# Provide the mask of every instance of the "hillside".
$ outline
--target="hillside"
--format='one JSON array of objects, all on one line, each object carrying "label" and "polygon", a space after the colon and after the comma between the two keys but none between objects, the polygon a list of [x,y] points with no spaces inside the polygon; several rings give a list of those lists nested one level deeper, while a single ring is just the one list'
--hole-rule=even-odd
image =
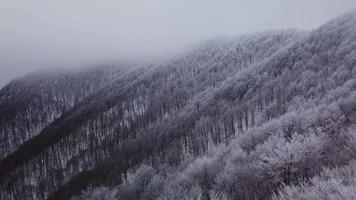
[{"label": "hillside", "polygon": [[307,191],[312,195],[318,184],[320,173],[325,167],[351,171],[356,153],[355,133],[356,113],[356,12],[351,12],[336,19],[311,32],[287,31],[272,31],[210,41],[185,54],[164,62],[137,68],[128,67],[102,68],[78,74],[34,74],[14,81],[0,91],[0,135],[2,158],[0,165],[0,199],[113,199],[288,199],[300,191]]},{"label": "hillside", "polygon": [[0,119],[0,158],[2,159],[8,154],[14,151],[26,141],[39,133],[44,128],[66,111],[94,92],[109,84],[114,80],[120,77],[120,74],[127,70],[127,67],[116,67],[102,66],[104,67],[85,70],[79,70],[75,72],[67,72],[63,71],[55,72],[42,72],[34,73],[13,81],[0,90],[0,110],[1,114]]}]

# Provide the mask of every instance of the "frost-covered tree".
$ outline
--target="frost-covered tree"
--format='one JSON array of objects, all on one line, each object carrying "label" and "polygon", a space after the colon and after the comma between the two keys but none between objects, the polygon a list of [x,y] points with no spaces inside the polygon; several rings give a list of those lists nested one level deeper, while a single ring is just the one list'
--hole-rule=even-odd
[{"label": "frost-covered tree", "polygon": [[279,190],[272,198],[274,200],[313,200],[317,199],[334,200],[351,200],[356,198],[356,176],[355,178],[356,170],[356,164],[354,160],[348,166],[331,169],[326,169],[319,175],[313,178],[309,181],[298,185],[287,186]]}]

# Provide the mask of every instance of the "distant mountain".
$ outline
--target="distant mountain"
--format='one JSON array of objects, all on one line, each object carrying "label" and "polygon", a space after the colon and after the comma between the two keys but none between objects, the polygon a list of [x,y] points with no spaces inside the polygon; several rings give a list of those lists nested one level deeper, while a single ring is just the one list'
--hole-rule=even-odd
[{"label": "distant mountain", "polygon": [[[292,188],[294,184],[303,183],[316,176],[326,167],[339,167],[335,170],[354,170],[343,166],[353,162],[356,155],[355,125],[356,119],[356,12],[351,12],[338,18],[311,32],[302,32],[295,30],[258,33],[232,38],[216,39],[203,44],[189,52],[168,61],[147,66],[122,66],[96,69],[75,73],[46,73],[29,75],[14,81],[0,90],[0,141],[2,157],[0,164],[0,199],[113,199],[204,199],[292,199],[291,192],[309,190],[310,197],[322,195],[311,191],[324,178],[313,178],[313,185]],[[336,184],[332,187],[342,187]]]}]

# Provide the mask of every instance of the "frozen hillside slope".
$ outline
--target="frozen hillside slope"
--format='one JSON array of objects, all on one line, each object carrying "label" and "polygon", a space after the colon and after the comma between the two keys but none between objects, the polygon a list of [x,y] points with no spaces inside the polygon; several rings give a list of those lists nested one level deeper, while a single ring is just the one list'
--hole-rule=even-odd
[{"label": "frozen hillside slope", "polygon": [[[41,199],[45,198],[48,193],[57,189],[59,185],[65,185],[74,177],[84,177],[80,174],[88,173],[114,155],[116,151],[132,142],[143,139],[148,135],[165,130],[167,122],[174,123],[183,113],[195,98],[207,90],[219,87],[224,80],[238,72],[260,62],[301,37],[301,34],[295,31],[279,31],[257,34],[231,39],[220,45],[205,44],[191,52],[156,66],[131,71],[122,79],[111,84],[86,98],[48,126],[37,136],[26,142],[16,151],[5,158],[0,164],[0,174],[2,178],[2,186],[6,187],[9,192],[3,193],[6,198],[15,198],[20,195],[24,199],[28,194],[32,194]],[[132,165],[141,163],[143,157],[132,151],[132,155],[127,155],[127,160],[118,173],[125,173]],[[99,177],[93,176],[78,185],[78,189],[73,188],[74,193],[78,191],[93,181],[101,183],[101,180],[95,181]],[[120,177],[112,176],[115,182],[120,181]],[[162,148],[168,147],[163,141]],[[150,150],[145,153],[152,153],[157,154]],[[178,163],[178,159],[172,163]],[[220,141],[214,140],[215,144]],[[136,145],[131,147],[140,147]]]},{"label": "frozen hillside slope", "polygon": [[31,138],[0,162],[0,199],[69,199],[73,196],[80,199],[190,199],[261,199],[278,198],[278,192],[286,192],[278,188],[308,180],[316,175],[325,167],[341,167],[351,162],[356,156],[356,144],[354,135],[356,119],[356,66],[356,12],[350,12],[309,33],[301,33],[297,31],[278,31],[247,35],[231,39],[214,40],[170,61],[130,71],[123,77],[94,92],[77,103],[48,125],[35,137]]},{"label": "frozen hillside slope", "polygon": [[[157,162],[149,160],[131,169],[125,182],[111,187],[99,187],[85,192],[75,199],[107,199],[222,199],[313,199],[320,197],[327,199],[339,198],[352,199],[353,180],[344,178],[350,167],[341,168],[349,163],[354,164],[353,160],[356,156],[355,128],[356,118],[356,62],[356,12],[351,12],[332,21],[266,59],[251,66],[226,79],[219,87],[207,91],[194,99],[186,113],[172,123],[168,124],[164,130],[134,143],[145,146],[130,149],[139,149],[159,151],[159,147],[149,148],[147,141],[154,140],[153,144],[169,143],[163,155],[178,157],[183,155],[185,162],[176,165],[164,165],[161,156]],[[76,177],[65,187],[55,193],[54,197],[64,196],[78,183],[83,182],[83,178]],[[196,158],[194,152],[208,148],[211,140],[215,140],[226,143]],[[339,167],[340,173],[336,169],[330,177],[322,178],[316,177],[326,167]],[[92,173],[108,174],[116,172],[121,168],[106,169],[98,167]],[[126,151],[122,148],[113,158],[117,159],[117,167],[125,160],[119,156]],[[302,182],[307,183],[314,175],[310,186],[287,187]],[[305,191],[306,195],[292,195],[299,191]],[[232,140],[225,140],[226,136],[235,134]],[[112,162],[107,162],[102,166],[113,166]],[[188,150],[182,148],[182,143]],[[278,191],[284,185],[288,186]],[[108,184],[97,184],[102,186]]]},{"label": "frozen hillside slope", "polygon": [[21,144],[39,133],[45,127],[56,119],[64,112],[79,102],[85,97],[98,90],[104,86],[110,83],[119,75],[121,70],[117,67],[104,67],[100,68],[95,68],[87,70],[81,70],[70,72],[41,72],[28,75],[13,81],[0,90],[0,159],[2,159],[8,154],[16,150]]}]

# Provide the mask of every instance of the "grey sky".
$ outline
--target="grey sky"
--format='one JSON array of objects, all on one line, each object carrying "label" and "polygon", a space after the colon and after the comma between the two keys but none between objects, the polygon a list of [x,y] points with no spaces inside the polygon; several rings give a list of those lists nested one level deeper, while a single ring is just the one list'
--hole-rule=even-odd
[{"label": "grey sky", "polygon": [[294,28],[307,29],[315,28],[334,17],[356,7],[356,0],[59,0],[0,0],[0,87],[13,78],[35,70],[59,67],[68,68],[110,61],[115,59],[126,58],[148,59],[175,53],[199,41],[218,35],[231,35],[270,29]]}]

